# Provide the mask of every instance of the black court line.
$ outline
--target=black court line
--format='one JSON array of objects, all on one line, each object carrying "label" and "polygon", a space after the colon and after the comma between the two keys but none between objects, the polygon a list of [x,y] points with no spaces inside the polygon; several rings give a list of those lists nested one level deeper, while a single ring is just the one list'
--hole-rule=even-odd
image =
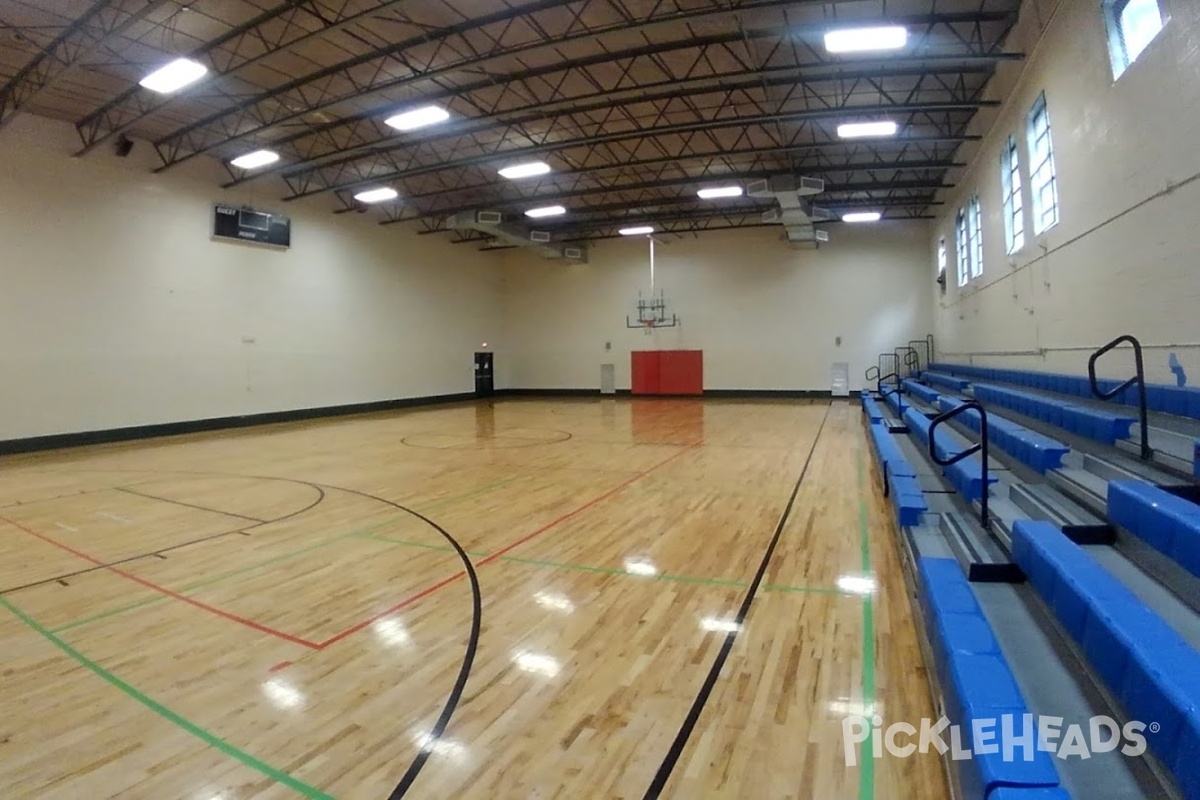
[{"label": "black court line", "polygon": [[[196,471],[166,471],[157,474],[221,476],[280,481],[309,486],[320,492],[318,499],[306,507],[279,518],[262,523],[267,524],[301,514],[319,504],[326,496],[325,489],[339,491],[380,502],[416,517],[435,529],[455,550],[467,574],[472,595],[472,618],[467,645],[457,678],[427,739],[389,796],[388,800],[399,800],[406,795],[432,753],[436,742],[441,738],[460,702],[473,666],[481,630],[482,610],[481,590],[474,566],[466,552],[457,540],[443,528],[421,513],[393,501],[359,490],[295,479]],[[157,471],[121,469],[106,470],[98,469],[86,469],[81,471],[140,473]],[[242,531],[231,531],[220,536]]]},{"label": "black court line", "polygon": [[[208,535],[148,552],[40,580],[17,586],[0,589],[0,595],[6,594],[82,575],[150,557],[163,557],[162,554],[222,537],[238,534],[246,534],[251,529],[285,520],[310,510],[325,500],[325,491],[319,485],[297,481],[289,481],[307,485],[317,490],[318,496],[316,500],[304,507],[277,518],[269,520],[258,520],[252,525]],[[112,487],[122,491],[129,491],[118,487]]]},{"label": "black court line", "polygon": [[644,796],[644,800],[655,800],[659,798],[688,741],[713,690],[746,618],[793,507],[800,488],[808,470],[827,419],[830,406],[828,405],[799,476],[796,481],[752,582],[738,611],[733,628],[726,634],[724,642],[709,672],[686,717]]},{"label": "black court line", "polygon": [[161,501],[180,506],[238,518],[261,524],[277,520],[266,520],[233,512],[215,509],[169,498],[153,495],[126,487],[120,486],[113,488],[118,491],[148,499]]}]

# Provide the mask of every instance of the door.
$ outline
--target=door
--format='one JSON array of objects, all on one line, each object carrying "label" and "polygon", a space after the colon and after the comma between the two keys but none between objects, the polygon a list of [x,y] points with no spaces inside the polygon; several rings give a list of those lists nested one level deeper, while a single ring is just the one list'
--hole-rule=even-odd
[{"label": "door", "polygon": [[493,352],[476,352],[474,356],[475,391],[476,397],[490,397],[494,392],[493,369]]}]

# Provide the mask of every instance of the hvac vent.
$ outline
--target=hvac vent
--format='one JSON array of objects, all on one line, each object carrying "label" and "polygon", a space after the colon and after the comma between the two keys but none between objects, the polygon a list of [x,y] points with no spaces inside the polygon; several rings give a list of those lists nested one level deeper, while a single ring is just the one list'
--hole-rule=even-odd
[{"label": "hvac vent", "polygon": [[746,194],[750,196],[764,196],[772,194],[770,190],[768,180],[758,180],[752,181],[747,184]]},{"label": "hvac vent", "polygon": [[829,242],[829,235],[827,231],[823,230],[815,230],[815,240],[819,242]]},{"label": "hvac vent", "polygon": [[530,231],[530,239],[532,242],[543,243],[549,243],[552,235],[546,231]]},{"label": "hvac vent", "polygon": [[780,221],[782,214],[779,209],[773,209],[763,212],[761,218],[763,223],[770,224]]},{"label": "hvac vent", "polygon": [[805,177],[801,177],[799,187],[800,191],[805,194],[812,193],[821,193],[825,191],[825,181],[822,179],[818,179]]},{"label": "hvac vent", "polygon": [[811,215],[814,221],[828,221],[836,219],[836,215],[831,210],[822,207],[812,206],[811,211]]},{"label": "hvac vent", "polygon": [[492,225],[499,224],[502,220],[502,213],[495,211],[479,211],[476,216],[476,222],[480,224],[487,224]]},{"label": "hvac vent", "polygon": [[562,254],[567,258],[572,259],[583,259],[583,249],[576,247],[565,247]]}]

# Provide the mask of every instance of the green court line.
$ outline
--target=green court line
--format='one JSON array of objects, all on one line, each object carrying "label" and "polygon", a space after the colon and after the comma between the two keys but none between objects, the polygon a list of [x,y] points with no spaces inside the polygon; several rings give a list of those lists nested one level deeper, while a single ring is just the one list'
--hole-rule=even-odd
[{"label": "green court line", "polygon": [[81,665],[131,698],[165,719],[181,728],[206,744],[239,761],[245,765],[309,798],[317,798],[321,800],[334,800],[331,796],[309,785],[239,749],[142,693],[72,647],[13,604],[6,598],[0,596],[0,604],[17,617],[28,627],[46,639]]},{"label": "green court line", "polygon": [[[863,595],[862,612],[863,681],[862,698],[864,708],[871,710],[873,716],[876,697],[875,654],[875,639],[872,595]],[[859,514],[861,569],[864,575],[870,574],[870,560],[868,510],[864,492],[865,484],[862,451],[860,447],[857,451],[857,474],[859,493]],[[873,800],[875,793],[875,769],[873,751],[873,726],[870,726],[859,757],[859,800]]]},{"label": "green court line", "polygon": [[[396,520],[389,520],[348,534],[344,534],[321,542],[213,576],[183,586],[179,591],[184,593],[220,582],[237,575],[242,574],[331,545],[348,538],[359,537],[373,538],[370,534],[395,524]],[[79,619],[53,629],[52,632],[56,633],[111,617],[167,600],[166,596],[157,596]],[[486,484],[471,491],[430,503],[426,508],[435,508],[445,504],[460,501],[514,482],[519,478],[511,477]],[[403,542],[415,546],[422,546],[416,543]],[[428,545],[432,549],[438,549],[436,545]]]}]

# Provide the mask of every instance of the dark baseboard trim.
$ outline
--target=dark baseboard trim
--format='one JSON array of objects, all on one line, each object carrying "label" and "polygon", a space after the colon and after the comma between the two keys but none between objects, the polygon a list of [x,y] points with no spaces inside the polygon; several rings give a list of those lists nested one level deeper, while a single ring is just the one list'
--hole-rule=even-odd
[{"label": "dark baseboard trim", "polygon": [[[574,388],[552,389],[511,388],[496,391],[495,396],[502,397],[603,397],[599,389],[582,389]],[[629,390],[617,390],[616,395],[630,395]]]},{"label": "dark baseboard trim", "polygon": [[714,389],[707,389],[703,392],[705,397],[723,398],[779,398],[802,399],[832,399],[832,392],[828,390],[768,390]]},{"label": "dark baseboard trim", "polygon": [[431,405],[475,400],[474,392],[453,394],[407,398],[323,407],[270,412],[247,415],[163,423],[104,430],[56,434],[0,441],[0,456],[48,450],[213,431],[347,415],[376,412]]},{"label": "dark baseboard trim", "polygon": [[[457,393],[332,406],[271,412],[239,416],[202,419],[101,430],[46,435],[0,441],[0,456],[92,445],[112,443],[324,418],[386,411],[423,406],[472,401],[476,398],[474,393]],[[765,398],[828,399],[832,394],[828,391],[784,390],[731,390],[713,389],[692,397],[727,398]],[[603,397],[598,389],[514,389],[496,390],[493,398],[516,397]],[[667,395],[638,395],[639,399],[678,397]],[[632,396],[629,389],[621,389],[615,394],[625,397]]]}]

